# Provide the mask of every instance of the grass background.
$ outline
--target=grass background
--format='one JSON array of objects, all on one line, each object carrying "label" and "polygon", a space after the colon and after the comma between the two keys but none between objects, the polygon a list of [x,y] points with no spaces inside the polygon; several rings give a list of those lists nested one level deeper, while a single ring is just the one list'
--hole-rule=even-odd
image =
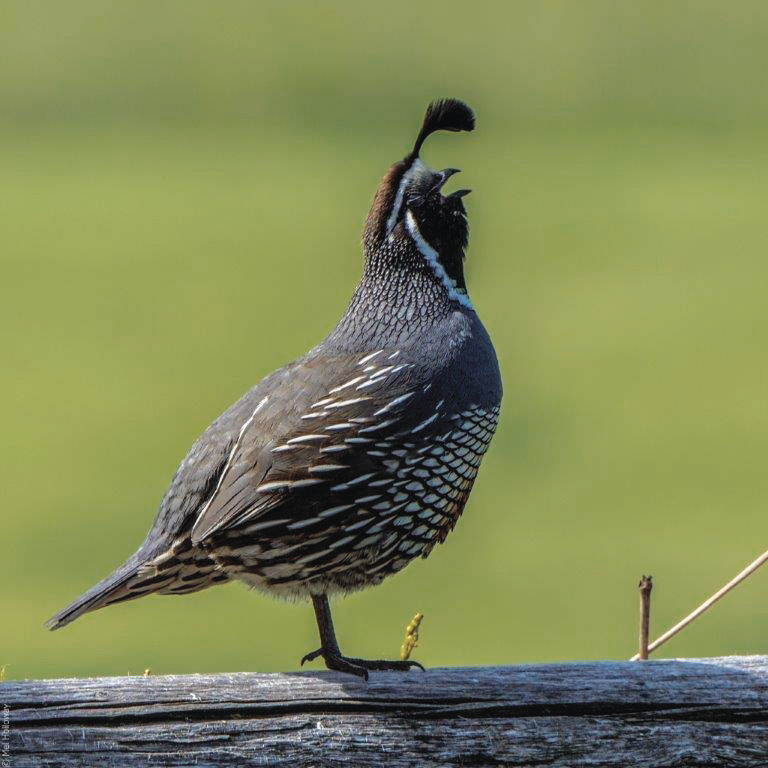
[{"label": "grass background", "polygon": [[[90,615],[52,635],[41,622],[127,557],[142,539],[174,469],[199,431],[254,382],[320,339],[338,318],[359,276],[361,227],[379,177],[408,150],[427,101],[440,95],[462,96],[478,111],[476,134],[435,136],[424,153],[430,165],[463,167],[473,232],[467,266],[471,294],[497,346],[506,388],[500,427],[465,515],[445,546],[380,587],[336,603],[335,615],[343,649],[358,656],[396,655],[407,620],[419,609],[426,614],[417,658],[430,665],[628,657],[636,646],[637,578],[654,574],[653,635],[679,618],[766,547],[768,478],[766,198],[768,194],[768,91],[765,87],[768,5],[758,2],[334,3],[9,2],[0,9],[0,326],[2,333],[0,504],[2,524],[0,661],[8,678],[109,674],[291,669],[317,642],[311,609],[270,600],[235,584],[183,598],[153,597]],[[768,644],[768,576],[759,574],[663,649],[662,656],[765,652]]]}]

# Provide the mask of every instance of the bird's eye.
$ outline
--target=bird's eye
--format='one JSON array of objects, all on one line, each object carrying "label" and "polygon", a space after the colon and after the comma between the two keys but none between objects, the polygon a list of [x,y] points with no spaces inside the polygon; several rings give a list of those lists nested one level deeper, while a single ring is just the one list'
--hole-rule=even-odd
[{"label": "bird's eye", "polygon": [[418,192],[414,192],[406,195],[406,203],[407,207],[418,207],[424,203],[424,195]]}]

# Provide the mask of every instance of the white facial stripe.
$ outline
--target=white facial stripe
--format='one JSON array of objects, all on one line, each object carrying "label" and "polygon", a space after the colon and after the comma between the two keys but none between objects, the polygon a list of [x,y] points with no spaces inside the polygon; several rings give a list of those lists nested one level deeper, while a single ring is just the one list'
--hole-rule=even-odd
[{"label": "white facial stripe", "polygon": [[438,254],[424,239],[420,232],[413,213],[408,209],[405,219],[407,229],[416,246],[434,272],[436,276],[442,283],[448,292],[450,298],[470,309],[474,309],[466,293],[458,288],[455,281],[449,276],[440,262]]},{"label": "white facial stripe", "polygon": [[386,233],[388,236],[396,225],[398,215],[402,206],[405,190],[413,177],[427,170],[420,159],[416,158],[403,176],[400,183],[391,212],[387,220]]}]

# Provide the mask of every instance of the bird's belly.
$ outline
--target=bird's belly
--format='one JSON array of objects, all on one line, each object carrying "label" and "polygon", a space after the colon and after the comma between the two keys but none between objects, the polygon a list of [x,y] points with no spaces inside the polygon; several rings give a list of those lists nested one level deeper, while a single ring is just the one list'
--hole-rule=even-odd
[{"label": "bird's belly", "polygon": [[336,528],[319,531],[299,542],[286,540],[263,543],[233,541],[216,549],[210,555],[229,577],[238,579],[253,587],[284,597],[304,597],[315,594],[353,591],[380,583],[384,578],[401,570],[416,557],[428,555],[436,543],[444,541],[460,515],[472,484],[472,480],[465,480],[466,491],[459,491],[457,499],[441,511],[426,507],[419,513],[375,520],[364,518],[366,535],[350,548],[356,528],[353,521],[345,528]]}]

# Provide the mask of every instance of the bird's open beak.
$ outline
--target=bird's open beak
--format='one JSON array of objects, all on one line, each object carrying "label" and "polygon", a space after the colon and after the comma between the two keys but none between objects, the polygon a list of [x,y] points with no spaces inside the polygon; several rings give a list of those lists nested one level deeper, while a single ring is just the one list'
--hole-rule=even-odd
[{"label": "bird's open beak", "polygon": [[[439,172],[440,177],[437,183],[433,189],[433,191],[440,191],[450,177],[460,172],[460,169],[450,168],[446,168]],[[459,189],[446,197],[463,197],[472,191],[468,189]]]}]

